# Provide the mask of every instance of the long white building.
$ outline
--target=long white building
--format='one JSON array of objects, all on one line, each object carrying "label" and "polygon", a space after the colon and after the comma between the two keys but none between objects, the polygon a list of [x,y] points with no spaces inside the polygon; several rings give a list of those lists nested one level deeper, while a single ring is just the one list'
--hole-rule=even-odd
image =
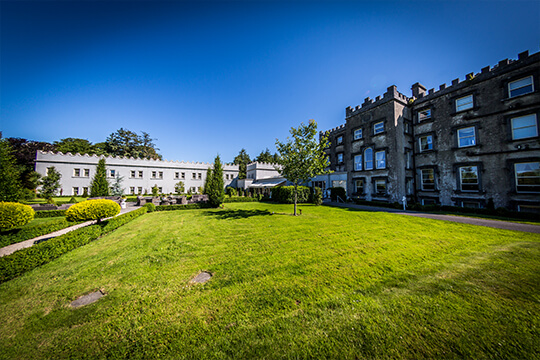
[{"label": "long white building", "polygon": [[[184,184],[185,192],[200,193],[206,178],[207,170],[213,167],[212,163],[168,161],[119,157],[106,157],[94,155],[68,154],[38,151],[36,155],[35,171],[43,176],[47,176],[47,169],[54,166],[61,175],[60,182],[61,186],[60,195],[82,195],[86,189],[90,193],[90,184],[95,174],[97,164],[100,158],[105,158],[107,175],[111,187],[118,175],[123,178],[121,185],[124,190],[124,194],[152,194],[152,187],[157,186],[162,194],[175,193],[175,185],[181,180]],[[224,164],[223,168],[224,182],[225,186],[236,186],[239,169],[238,165]]]}]

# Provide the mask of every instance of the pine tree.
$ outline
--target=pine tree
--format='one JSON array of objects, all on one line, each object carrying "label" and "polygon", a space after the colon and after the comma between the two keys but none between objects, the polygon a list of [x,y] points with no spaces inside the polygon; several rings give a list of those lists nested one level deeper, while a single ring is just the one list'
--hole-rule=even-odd
[{"label": "pine tree", "polygon": [[212,180],[213,177],[212,168],[208,168],[207,171],[206,177],[203,189],[202,190],[202,194],[207,194],[208,196],[208,192],[210,189],[210,184]]},{"label": "pine tree", "polygon": [[11,154],[11,147],[6,140],[0,140],[0,201],[14,202],[18,200],[22,192],[22,186],[20,182],[20,174],[16,166],[16,160]]},{"label": "pine tree", "polygon": [[56,170],[54,166],[47,168],[47,176],[43,177],[40,183],[41,183],[42,187],[40,192],[42,197],[46,198],[50,198],[55,195],[60,187],[60,182],[61,174]]},{"label": "pine tree", "polygon": [[116,196],[122,196],[124,191],[121,184],[122,184],[124,177],[122,177],[117,174],[114,181],[111,192],[111,195]]},{"label": "pine tree", "polygon": [[221,162],[219,155],[214,159],[214,166],[212,170],[211,176],[208,182],[208,189],[205,189],[209,197],[209,202],[212,207],[218,207],[223,203],[225,195],[224,189],[223,170]]},{"label": "pine tree", "polygon": [[96,172],[94,177],[92,180],[90,187],[90,196],[93,197],[109,196],[109,183],[107,179],[105,158],[104,160],[103,158],[98,161],[96,168]]}]

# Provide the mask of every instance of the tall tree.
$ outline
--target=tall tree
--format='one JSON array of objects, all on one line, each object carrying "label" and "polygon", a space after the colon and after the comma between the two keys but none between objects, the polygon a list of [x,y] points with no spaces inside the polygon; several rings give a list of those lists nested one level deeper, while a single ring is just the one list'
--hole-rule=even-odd
[{"label": "tall tree", "polygon": [[145,158],[158,160],[162,160],[162,156],[156,152],[159,150],[155,145],[153,141],[154,141],[149,134],[143,131],[141,136],[139,137],[140,143],[140,153],[142,158]]},{"label": "tall tree", "polygon": [[14,202],[18,200],[22,193],[22,186],[20,180],[20,174],[16,164],[16,160],[11,153],[12,150],[10,144],[5,139],[0,139],[0,201],[7,202]]},{"label": "tall tree", "polygon": [[127,129],[120,128],[119,130],[109,135],[105,142],[105,151],[108,155],[117,156],[124,156],[138,158],[143,158],[162,159],[161,155],[157,153],[157,149],[152,139],[148,133],[144,132],[142,136],[140,136],[136,133]]},{"label": "tall tree", "polygon": [[246,172],[247,166],[251,161],[249,156],[244,148],[242,148],[238,155],[234,158],[234,164],[239,165],[239,172],[238,179],[246,179]]},{"label": "tall tree", "polygon": [[287,142],[283,143],[276,139],[276,147],[280,156],[278,172],[294,185],[294,215],[297,216],[297,208],[298,186],[307,182],[317,175],[321,174],[328,173],[325,169],[327,165],[327,156],[324,150],[328,145],[328,139],[324,135],[319,142],[316,140],[317,130],[317,125],[314,120],[310,120],[308,125],[301,124],[297,129],[293,128],[290,131],[292,138],[287,137]]},{"label": "tall tree", "polygon": [[38,182],[40,175],[35,170],[35,165],[36,153],[38,150],[47,151],[54,151],[54,147],[52,144],[45,142],[31,141],[21,138],[6,138],[11,147],[11,155],[15,158],[17,167],[20,175],[19,179],[23,188],[29,190],[27,191],[35,192],[36,187],[40,184]]},{"label": "tall tree", "polygon": [[47,168],[47,175],[40,180],[42,187],[40,192],[43,198],[50,198],[54,196],[57,192],[60,187],[60,183],[61,175],[54,166]]},{"label": "tall tree", "polygon": [[92,197],[109,196],[109,183],[107,179],[105,158],[104,160],[103,158],[98,161],[96,168],[96,172],[91,182],[90,189],[90,196]]},{"label": "tall tree", "polygon": [[53,146],[55,147],[55,151],[61,152],[65,154],[69,152],[73,154],[79,153],[80,154],[87,154],[92,155],[96,153],[95,149],[91,142],[85,139],[75,138],[65,138],[58,141],[53,142]]},{"label": "tall tree", "polygon": [[124,192],[123,187],[122,189],[122,184],[124,177],[121,177],[118,173],[115,177],[114,183],[113,183],[111,191],[111,195],[116,196],[122,196]]},{"label": "tall tree", "polygon": [[272,155],[269,149],[267,148],[266,147],[265,151],[261,151],[261,153],[257,156],[258,157],[254,160],[261,163],[275,163],[278,157],[277,154]]},{"label": "tall tree", "polygon": [[213,170],[212,168],[208,168],[207,171],[204,186],[202,190],[202,194],[209,194],[208,191],[210,190],[210,186],[213,176],[212,172]]},{"label": "tall tree", "polygon": [[219,155],[217,155],[214,161],[214,165],[211,174],[211,176],[208,182],[208,189],[205,189],[207,194],[209,198],[209,202],[212,207],[217,207],[223,203],[225,195],[224,188],[223,170],[221,161]]}]

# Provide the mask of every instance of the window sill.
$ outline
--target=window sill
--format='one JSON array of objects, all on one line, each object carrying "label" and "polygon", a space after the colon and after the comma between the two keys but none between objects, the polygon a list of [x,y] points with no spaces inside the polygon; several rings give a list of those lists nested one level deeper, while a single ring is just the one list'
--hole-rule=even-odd
[{"label": "window sill", "polygon": [[508,97],[501,100],[503,103],[508,101],[516,99],[529,95],[537,94],[539,92],[537,91],[533,91],[531,92],[519,95],[512,97]]}]

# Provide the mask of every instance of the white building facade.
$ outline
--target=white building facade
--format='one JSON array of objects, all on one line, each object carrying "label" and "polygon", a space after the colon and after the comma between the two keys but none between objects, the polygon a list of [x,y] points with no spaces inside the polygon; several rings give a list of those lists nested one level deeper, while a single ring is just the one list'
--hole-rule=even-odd
[{"label": "white building facade", "polygon": [[[89,195],[91,181],[94,177],[99,159],[105,158],[107,175],[111,188],[117,177],[122,177],[121,187],[126,195],[152,194],[152,187],[157,186],[162,194],[175,193],[175,186],[178,182],[183,181],[185,192],[200,193],[205,184],[207,170],[214,167],[212,163],[169,161],[115,157],[106,157],[94,155],[68,154],[38,151],[36,155],[35,171],[43,176],[47,176],[47,168],[54,167],[61,175],[60,182],[61,186],[60,195],[82,195],[86,189]],[[224,185],[236,187],[239,169],[238,165],[223,164]]]}]

